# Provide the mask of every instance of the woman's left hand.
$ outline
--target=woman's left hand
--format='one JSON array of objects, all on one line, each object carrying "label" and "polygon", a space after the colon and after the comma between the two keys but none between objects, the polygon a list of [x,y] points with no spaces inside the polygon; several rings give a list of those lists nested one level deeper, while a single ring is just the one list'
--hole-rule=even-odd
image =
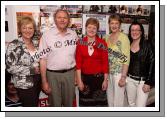
[{"label": "woman's left hand", "polygon": [[102,89],[103,91],[107,90],[108,84],[108,80],[106,79],[105,78],[102,84]]},{"label": "woman's left hand", "polygon": [[118,83],[118,84],[120,87],[124,87],[126,84],[126,79],[122,78],[121,78]]},{"label": "woman's left hand", "polygon": [[143,92],[146,93],[150,91],[150,85],[144,84],[142,88]]}]

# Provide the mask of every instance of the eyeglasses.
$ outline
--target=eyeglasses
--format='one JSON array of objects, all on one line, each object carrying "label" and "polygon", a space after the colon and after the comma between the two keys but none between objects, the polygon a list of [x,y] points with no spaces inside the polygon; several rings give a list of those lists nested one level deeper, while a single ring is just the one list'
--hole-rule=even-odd
[{"label": "eyeglasses", "polygon": [[140,32],[142,30],[132,29],[131,32]]}]

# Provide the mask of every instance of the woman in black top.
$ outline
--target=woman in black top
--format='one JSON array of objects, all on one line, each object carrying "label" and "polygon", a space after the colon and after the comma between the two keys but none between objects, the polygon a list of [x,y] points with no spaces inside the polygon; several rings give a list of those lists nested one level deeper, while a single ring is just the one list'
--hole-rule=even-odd
[{"label": "woman in black top", "polygon": [[151,76],[152,76],[152,73],[154,61],[154,55],[151,46],[147,40],[145,40],[144,35],[144,29],[142,25],[142,24],[135,22],[130,25],[129,32],[129,38],[131,42],[130,53],[130,63],[128,73],[126,88],[127,92],[129,106],[133,106],[142,107],[146,106],[146,104],[149,92],[152,85],[153,80]]}]

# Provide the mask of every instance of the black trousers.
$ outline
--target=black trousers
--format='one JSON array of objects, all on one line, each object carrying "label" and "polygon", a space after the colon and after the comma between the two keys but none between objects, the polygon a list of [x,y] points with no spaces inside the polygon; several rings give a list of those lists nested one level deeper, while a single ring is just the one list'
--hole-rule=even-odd
[{"label": "black trousers", "polygon": [[36,107],[38,106],[39,98],[39,94],[41,90],[41,76],[39,75],[35,75],[33,79],[34,81],[34,86],[32,88],[28,89],[23,89],[17,88],[18,95],[20,99],[21,103],[22,101],[23,107]]},{"label": "black trousers", "polygon": [[106,92],[107,91],[103,91],[102,89],[102,85],[104,78],[104,74],[98,73],[100,74],[89,74],[91,75],[84,74],[82,73],[81,77],[84,84],[84,89],[83,91],[79,91],[79,106],[89,106],[93,107],[97,106],[100,107],[108,106]]}]

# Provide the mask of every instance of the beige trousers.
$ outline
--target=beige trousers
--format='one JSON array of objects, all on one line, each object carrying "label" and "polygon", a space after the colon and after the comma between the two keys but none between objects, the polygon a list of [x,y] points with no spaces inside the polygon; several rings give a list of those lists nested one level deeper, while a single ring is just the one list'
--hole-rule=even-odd
[{"label": "beige trousers", "polygon": [[116,75],[113,75],[109,74],[109,78],[107,92],[107,98],[109,107],[124,107],[124,103],[125,91],[125,86],[123,87],[119,87],[118,83],[121,77],[121,73],[120,73]]},{"label": "beige trousers", "polygon": [[59,107],[63,106],[68,107],[72,107],[73,105],[73,101],[75,97],[75,88],[74,79],[75,73],[74,75],[74,70],[70,70],[70,71],[63,73],[59,73],[47,71],[47,76],[49,84],[51,88],[51,94],[48,96],[49,100],[49,106],[54,107]]}]

